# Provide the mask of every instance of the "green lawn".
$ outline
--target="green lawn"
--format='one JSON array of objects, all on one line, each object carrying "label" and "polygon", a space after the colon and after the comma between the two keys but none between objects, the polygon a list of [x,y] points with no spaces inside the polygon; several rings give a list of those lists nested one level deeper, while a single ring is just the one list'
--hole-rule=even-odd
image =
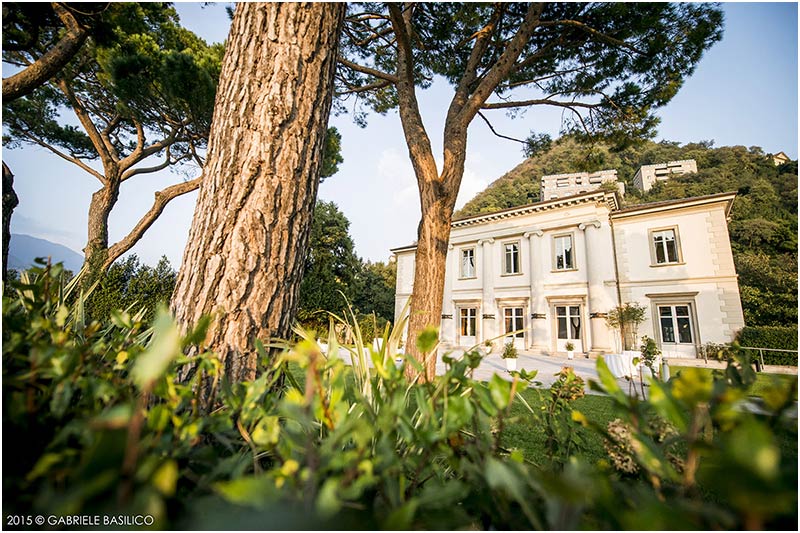
[{"label": "green lawn", "polygon": [[[511,413],[513,418],[505,427],[505,437],[502,443],[504,447],[520,449],[524,454],[525,458],[541,465],[546,462],[545,448],[545,432],[527,408],[519,401],[515,401]],[[599,423],[604,426],[614,419],[619,417],[615,413],[612,400],[608,397],[597,395],[588,395],[573,402],[574,409],[582,413],[591,420]],[[583,435],[587,448],[584,457],[589,461],[593,463],[607,456],[603,446],[602,439],[593,431],[576,425],[576,431]],[[538,411],[542,404],[539,391],[544,394],[549,394],[548,390],[527,389],[523,391],[522,396],[534,410]]]}]

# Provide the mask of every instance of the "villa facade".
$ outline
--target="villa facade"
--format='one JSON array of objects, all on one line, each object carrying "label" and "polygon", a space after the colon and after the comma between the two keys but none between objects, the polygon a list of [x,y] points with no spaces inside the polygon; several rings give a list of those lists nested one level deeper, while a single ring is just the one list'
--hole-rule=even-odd
[{"label": "villa facade", "polygon": [[[518,348],[544,354],[565,353],[568,341],[578,353],[604,354],[621,351],[619,332],[606,325],[607,313],[621,303],[635,302],[647,307],[647,316],[637,333],[655,338],[666,357],[694,357],[700,344],[730,342],[744,323],[727,224],[735,193],[722,194],[620,208],[618,194],[598,190],[492,213],[455,220],[452,224],[448,253],[440,337],[444,346],[466,348],[507,334],[497,343],[513,341]],[[415,246],[392,249],[397,261],[396,319],[411,294],[413,285]]]}]

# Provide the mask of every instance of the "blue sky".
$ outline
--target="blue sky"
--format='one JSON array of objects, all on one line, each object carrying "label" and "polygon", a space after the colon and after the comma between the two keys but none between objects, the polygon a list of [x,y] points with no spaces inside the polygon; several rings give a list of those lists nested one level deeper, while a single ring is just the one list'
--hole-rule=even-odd
[{"label": "blue sky", "polygon": [[[723,39],[708,51],[675,99],[659,113],[662,120],[656,140],[666,139],[683,143],[701,140],[714,140],[716,146],[733,145],[760,146],[767,152],[783,151],[796,160],[798,149],[798,16],[796,3],[725,3],[726,28]],[[349,219],[357,253],[366,259],[387,260],[390,248],[413,242],[419,218],[417,189],[396,112],[385,116],[371,115],[366,129],[355,126],[347,115],[330,119],[342,134],[342,152],[345,160],[338,173],[321,184],[319,198],[335,202]],[[54,241],[79,251],[85,245],[88,202],[99,184],[82,171],[39,148],[3,149],[3,159],[15,174],[15,188],[21,200],[12,220],[12,233],[24,233]],[[466,170],[459,199],[459,206],[523,160],[518,144],[495,137],[479,119],[470,128]],[[145,263],[154,264],[165,254],[176,268],[180,263],[193,213],[196,192],[173,201],[133,250]],[[122,186],[120,200],[110,219],[110,236],[112,243],[124,236],[151,204],[154,192],[181,179],[177,174],[165,172],[132,179]],[[222,3],[203,7],[196,3],[178,3],[177,8],[184,25],[212,43],[225,39],[229,22]],[[534,110],[512,120],[499,111],[490,116],[497,131],[523,139],[531,129],[557,135],[560,115],[557,110]],[[420,93],[421,110],[436,153],[440,153],[442,125],[451,90],[443,81]]]}]

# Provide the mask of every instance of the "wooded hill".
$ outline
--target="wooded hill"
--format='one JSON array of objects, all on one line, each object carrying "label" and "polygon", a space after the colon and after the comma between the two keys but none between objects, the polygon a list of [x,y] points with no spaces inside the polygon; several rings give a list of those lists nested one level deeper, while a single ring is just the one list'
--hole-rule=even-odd
[{"label": "wooded hill", "polygon": [[[760,147],[735,146],[714,148],[712,142],[705,141],[682,145],[666,141],[658,143],[650,141],[616,152],[602,146],[586,147],[569,138],[562,138],[520,164],[497,180],[467,203],[454,217],[460,217],[491,212],[538,201],[541,175],[610,169],[618,169],[618,179],[626,184],[625,205],[684,198],[731,191],[737,191],[729,227],[746,322],[749,326],[792,326],[797,324],[797,199],[798,169],[796,161],[777,166]],[[633,188],[633,176],[640,166],[682,159],[696,159],[698,173],[674,177],[667,181],[658,183],[646,194]]]}]

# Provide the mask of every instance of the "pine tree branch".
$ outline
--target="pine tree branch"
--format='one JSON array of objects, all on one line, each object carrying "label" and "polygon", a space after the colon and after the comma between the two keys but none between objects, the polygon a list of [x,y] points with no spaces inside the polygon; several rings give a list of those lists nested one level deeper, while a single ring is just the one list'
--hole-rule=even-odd
[{"label": "pine tree branch", "polygon": [[515,69],[515,63],[524,49],[537,26],[544,6],[542,3],[535,3],[530,5],[524,19],[516,33],[500,56],[484,76],[460,113],[463,123],[468,124],[500,83]]},{"label": "pine tree branch", "polygon": [[104,186],[107,182],[106,177],[75,156],[69,155],[59,150],[52,145],[44,141],[27,131],[22,131],[21,134],[32,142],[46,149],[61,158],[76,165],[99,180]]},{"label": "pine tree branch", "polygon": [[150,209],[139,221],[129,234],[109,248],[106,261],[103,266],[103,270],[107,270],[114,261],[133,247],[161,214],[168,203],[175,198],[195,190],[199,187],[202,181],[202,175],[189,181],[173,185],[155,193],[154,203]]},{"label": "pine tree branch", "polygon": [[578,107],[580,108],[593,109],[601,107],[601,103],[592,104],[581,102],[565,102],[546,99],[532,99],[532,100],[497,102],[486,103],[480,108],[485,110],[496,109],[511,108],[532,106],[535,105],[547,105],[559,107],[570,108]]},{"label": "pine tree branch", "polygon": [[349,69],[369,75],[389,82],[395,84],[399,81],[398,77],[375,69],[357,64],[348,60],[341,56],[338,57],[338,63]]},{"label": "pine tree branch", "polygon": [[496,136],[500,138],[517,142],[527,146],[527,142],[523,140],[508,136],[498,133],[485,115],[479,111],[477,114],[487,125],[492,133]]},{"label": "pine tree branch", "polygon": [[84,43],[88,35],[87,29],[81,27],[73,15],[60,3],[52,3],[53,9],[68,31],[51,49],[22,71],[2,80],[2,95],[3,103],[8,103],[13,100],[28,94],[43,84],[61,70],[74,56]]},{"label": "pine tree branch", "polygon": [[645,52],[637,48],[633,45],[624,41],[617,39],[599,31],[579,21],[573,20],[558,20],[556,21],[546,21],[540,22],[540,26],[545,27],[560,25],[575,27],[583,31],[591,36],[609,44],[623,48],[641,55],[645,55]]},{"label": "pine tree branch", "polygon": [[[113,158],[111,153],[107,149],[100,133],[96,127],[85,107],[65,79],[57,79],[56,82],[58,87],[66,97],[72,107],[73,111],[83,127],[96,150],[107,173],[117,165],[118,161]],[[105,177],[110,180],[110,175]]]}]

